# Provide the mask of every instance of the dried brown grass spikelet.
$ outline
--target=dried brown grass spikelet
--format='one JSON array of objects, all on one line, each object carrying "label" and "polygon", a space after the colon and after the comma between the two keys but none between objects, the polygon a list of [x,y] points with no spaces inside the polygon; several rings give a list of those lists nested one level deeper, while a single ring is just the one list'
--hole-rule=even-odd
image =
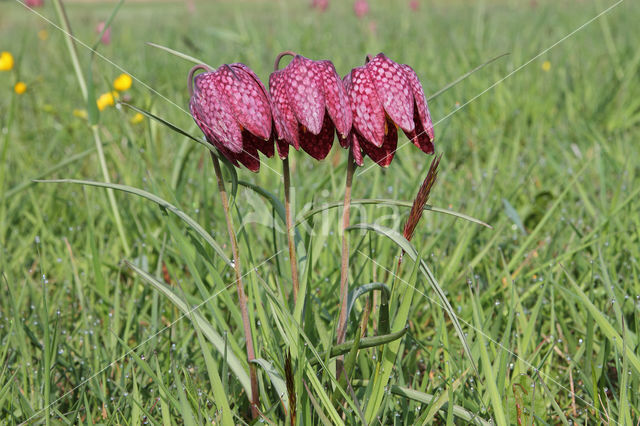
[{"label": "dried brown grass spikelet", "polygon": [[296,407],[297,405],[293,370],[291,360],[291,356],[288,350],[285,356],[284,370],[285,372],[285,378],[289,402],[289,412],[290,422],[291,426],[295,426],[296,422]]},{"label": "dried brown grass spikelet", "polygon": [[428,173],[423,182],[416,196],[403,231],[403,235],[409,242],[413,238],[415,230],[423,214],[424,208],[428,200],[431,189],[436,181],[438,172],[437,170],[442,154],[441,154],[432,160]]}]

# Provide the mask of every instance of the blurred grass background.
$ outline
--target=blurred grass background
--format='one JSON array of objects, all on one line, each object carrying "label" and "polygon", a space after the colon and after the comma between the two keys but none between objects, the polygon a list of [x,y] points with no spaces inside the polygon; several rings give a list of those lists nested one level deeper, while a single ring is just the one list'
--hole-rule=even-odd
[{"label": "blurred grass background", "polygon": [[[396,365],[393,383],[449,398],[439,408],[389,394],[378,418],[386,424],[422,421],[453,422],[450,406],[462,406],[488,420],[496,415],[489,382],[494,382],[508,422],[638,422],[640,373],[626,354],[638,351],[640,284],[638,279],[640,68],[640,8],[636,2],[624,2],[460,110],[460,106],[604,10],[614,2],[424,1],[414,13],[405,1],[372,1],[366,18],[357,19],[351,2],[333,2],[324,14],[309,8],[308,2],[201,2],[192,11],[182,2],[125,2],[112,25],[111,43],[98,51],[135,78],[126,96],[132,104],[148,109],[199,136],[187,108],[186,76],[191,64],[144,44],[149,41],[170,47],[215,65],[244,61],[266,82],[277,52],[290,49],[313,59],[331,58],[341,76],[362,63],[367,53],[385,52],[391,59],[414,67],[428,95],[494,56],[510,53],[429,102],[436,133],[436,150],[444,155],[430,204],[460,211],[491,223],[493,230],[427,212],[413,243],[426,249],[429,263],[466,328],[481,376],[475,378],[450,325],[436,304],[423,296],[414,302],[402,358]],[[89,127],[78,111],[85,108],[60,31],[13,0],[0,2],[0,50],[11,51],[17,61],[13,71],[0,73],[0,117],[2,148],[0,222],[0,270],[0,416],[8,425],[44,415],[39,410],[99,371],[99,375],[53,405],[52,417],[68,423],[178,422],[185,405],[174,404],[163,392],[184,393],[197,423],[218,418],[201,349],[188,319],[179,321],[123,360],[122,355],[180,316],[175,307],[120,265],[124,252],[104,190],[70,185],[32,184],[35,177],[102,180]],[[132,124],[133,110],[113,107],[101,112],[100,128],[112,181],[151,191],[181,207],[223,244],[226,232],[206,151],[149,120]],[[197,240],[150,202],[118,192],[117,201],[132,251],[131,260],[161,278],[164,263],[171,285],[179,283],[194,303],[226,287],[232,275],[219,259],[207,259],[201,250],[186,250]],[[247,268],[279,253],[250,276],[258,355],[281,367],[283,344],[261,287],[289,290],[285,237],[249,220],[239,237]],[[309,303],[315,322],[304,329],[325,350],[337,316],[339,264],[338,211],[329,214],[329,232],[303,238],[315,251],[309,281],[314,296]],[[429,159],[409,144],[399,150],[389,170],[366,166],[355,175],[354,198],[412,199],[428,168]],[[301,153],[291,155],[297,209],[342,199],[346,153],[336,145],[328,161],[317,163]],[[384,268],[393,269],[398,251],[383,238],[352,238],[352,285],[378,280],[392,284]],[[233,286],[205,305],[204,313],[221,330],[229,331],[230,350],[243,354]],[[109,17],[114,3],[67,4],[74,35],[91,46],[97,37],[95,26]],[[239,170],[240,177],[282,197],[279,161],[265,160],[259,175]],[[238,219],[260,216],[271,207],[251,191],[240,188],[235,204]],[[92,69],[98,93],[108,92],[121,70],[97,57]],[[351,223],[377,220],[387,226],[402,226],[388,207],[372,206],[357,210]],[[223,376],[234,411],[242,415],[247,402],[237,381]],[[358,377],[365,379],[372,371],[374,350],[362,351],[358,360]],[[273,405],[277,398],[265,373],[260,388]],[[34,11],[57,23],[51,4]],[[77,46],[84,69],[89,68],[89,50]],[[27,83],[26,93],[15,95],[12,85],[19,80]],[[156,376],[135,363],[143,353]],[[44,372],[43,351],[52,355],[51,373]],[[276,405],[267,417],[277,422],[283,418]],[[202,287],[194,286],[194,268],[200,270]],[[491,365],[479,362],[485,349]],[[431,297],[423,283],[415,285]]]}]

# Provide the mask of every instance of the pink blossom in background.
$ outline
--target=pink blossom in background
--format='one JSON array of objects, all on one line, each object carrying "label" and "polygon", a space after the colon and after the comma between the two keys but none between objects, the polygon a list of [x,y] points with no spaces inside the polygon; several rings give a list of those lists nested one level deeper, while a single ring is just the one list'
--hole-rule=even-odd
[{"label": "pink blossom in background", "polygon": [[415,12],[419,10],[420,4],[418,0],[411,0],[409,4],[410,9]]},{"label": "pink blossom in background", "polygon": [[[111,38],[111,28],[109,27],[104,33],[101,38],[101,42],[105,45],[106,45],[110,44]],[[99,34],[102,32],[105,26],[105,22],[101,20],[96,27],[96,33]]]},{"label": "pink blossom in background", "polygon": [[193,14],[196,12],[196,8],[195,1],[193,0],[188,0],[186,1],[187,5],[187,9],[189,13]]},{"label": "pink blossom in background", "polygon": [[329,4],[329,0],[312,0],[311,5],[312,8],[317,9],[322,12],[326,11],[328,8]]},{"label": "pink blossom in background", "polygon": [[42,7],[44,4],[44,0],[25,0],[25,4],[29,7],[34,8],[38,7]]},{"label": "pink blossom in background", "polygon": [[371,20],[370,22],[369,20],[368,27],[369,31],[373,36],[377,35],[377,21],[373,20]]},{"label": "pink blossom in background", "polygon": [[357,17],[361,18],[368,14],[369,10],[369,5],[367,1],[365,0],[356,0],[354,4],[354,11]]}]

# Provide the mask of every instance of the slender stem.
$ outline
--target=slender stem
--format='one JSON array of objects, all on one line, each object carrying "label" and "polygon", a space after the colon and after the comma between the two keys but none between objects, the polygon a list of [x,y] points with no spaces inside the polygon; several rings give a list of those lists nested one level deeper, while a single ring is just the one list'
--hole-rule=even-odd
[{"label": "slender stem", "polygon": [[288,158],[284,158],[283,161],[283,174],[285,194],[285,207],[289,255],[291,269],[294,303],[297,301],[299,286],[298,270],[296,250],[294,238],[294,229],[291,208],[291,191],[290,174]]},{"label": "slender stem", "polygon": [[274,64],[274,71],[277,71],[279,67],[279,63],[283,56],[296,56],[296,53],[292,51],[288,50],[280,53],[276,58]]},{"label": "slender stem", "polygon": [[348,236],[346,230],[349,226],[350,218],[351,190],[353,177],[356,167],[351,149],[349,151],[346,178],[345,193],[343,206],[342,227],[342,243],[341,266],[340,295],[341,306],[337,331],[337,336],[336,343],[339,344],[345,342],[347,318],[348,286],[349,254],[349,245]]},{"label": "slender stem", "polygon": [[[54,6],[60,22],[65,34],[65,40],[83,98],[87,103],[89,99],[87,85],[79,60],[74,39],[72,34],[71,27],[64,8],[60,0],[54,0]],[[109,200],[114,216],[119,235],[122,241],[126,257],[130,256],[130,248],[126,236],[113,190],[110,187],[107,191]],[[97,125],[92,125],[92,132],[103,176],[105,182],[110,183],[109,174],[104,153]]]},{"label": "slender stem", "polygon": [[241,273],[241,268],[238,247],[235,233],[229,208],[229,204],[221,170],[219,161],[215,154],[211,153],[212,160],[217,180],[221,200],[223,207],[234,260],[234,270],[236,279],[237,289],[246,344],[247,356],[249,363],[251,387],[251,412],[254,419],[258,417],[259,398],[257,376],[255,366],[252,362],[255,358],[255,354],[252,335],[247,306],[247,297],[245,293]]},{"label": "slender stem", "polygon": [[[124,229],[114,193],[113,189],[107,187],[107,194],[114,216],[118,232],[123,243],[125,254],[128,257],[130,253],[130,249]],[[100,164],[104,180],[106,183],[110,183],[110,179],[107,166],[102,143],[97,125],[91,126]]]},{"label": "slender stem", "polygon": [[74,39],[72,35],[70,24],[63,5],[62,6],[61,0],[54,0],[54,6],[60,22],[65,34],[65,42],[69,51],[70,56],[83,97],[86,101],[88,97],[88,91],[81,67],[79,62]]}]

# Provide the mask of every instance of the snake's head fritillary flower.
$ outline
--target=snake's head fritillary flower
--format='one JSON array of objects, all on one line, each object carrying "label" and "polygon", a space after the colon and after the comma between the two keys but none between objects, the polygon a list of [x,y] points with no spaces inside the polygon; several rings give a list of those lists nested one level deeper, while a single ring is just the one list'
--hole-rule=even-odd
[{"label": "snake's head fritillary flower", "polygon": [[368,1],[364,0],[356,0],[354,4],[354,11],[356,15],[358,18],[362,18],[369,13],[369,6]]},{"label": "snake's head fritillary flower", "polygon": [[44,0],[25,0],[26,7],[27,6],[31,8],[42,7],[44,4]]},{"label": "snake's head fritillary flower", "polygon": [[[272,134],[272,124],[271,105],[268,93],[256,74],[244,64],[235,63],[228,65],[223,65],[214,71],[203,65],[196,66],[189,73],[190,110],[195,121],[210,142],[232,163],[236,166],[240,163],[255,173],[260,169],[259,151],[271,158],[274,153],[274,146]],[[194,76],[197,70],[204,70],[204,72]]]},{"label": "snake's head fritillary flower", "polygon": [[402,129],[409,139],[426,154],[433,154],[434,150],[433,142],[434,138],[433,126],[423,89],[414,70],[407,65],[398,64],[380,53],[363,66],[355,68],[344,78],[344,84],[348,95],[353,116],[353,127],[349,138],[340,141],[343,146],[351,146],[357,164],[362,166],[363,154],[370,156],[377,164],[386,167],[391,163],[397,144],[397,128]]},{"label": "snake's head fritillary flower", "polygon": [[[334,131],[343,139],[349,134],[352,123],[352,116],[344,87],[331,61],[325,60],[315,61],[296,54],[292,61],[283,69],[274,71],[270,76],[269,85],[272,101],[273,116],[279,142],[278,148],[281,158],[286,158],[289,144],[302,149],[317,160],[324,159],[330,151],[334,140]],[[276,66],[283,55],[293,53],[285,52],[276,58]]]}]

